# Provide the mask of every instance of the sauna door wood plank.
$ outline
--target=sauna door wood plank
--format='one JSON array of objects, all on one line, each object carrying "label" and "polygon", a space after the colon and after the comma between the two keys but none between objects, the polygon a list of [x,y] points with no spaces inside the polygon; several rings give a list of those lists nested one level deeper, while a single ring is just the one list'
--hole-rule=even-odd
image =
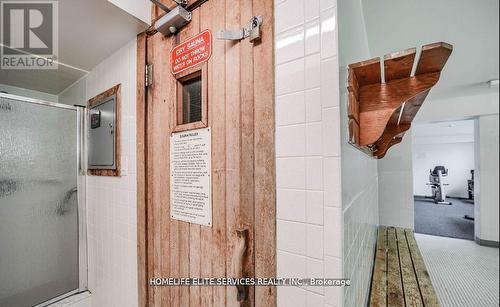
[{"label": "sauna door wood plank", "polygon": [[[145,99],[138,107],[138,122],[145,127],[138,136],[138,153],[144,159],[138,181],[141,186],[138,205],[139,265],[140,283],[148,282],[152,277],[276,277],[276,230],[274,144],[274,62],[273,3],[266,0],[222,0],[194,1],[189,4],[193,11],[193,20],[175,35],[167,37],[153,31],[148,31],[147,44],[138,45],[147,56],[137,63],[153,64],[154,82],[144,92],[138,92],[138,100]],[[182,75],[172,75],[170,71],[170,50],[181,42],[206,29],[213,33],[212,57],[205,63],[183,73],[184,78],[203,67],[202,82],[206,96],[203,103],[207,103],[206,122],[211,131],[212,185],[212,223],[211,228],[170,219],[170,135],[177,131],[176,120],[179,89],[177,78]],[[140,285],[140,306],[276,306],[276,287],[249,287],[247,300],[239,302],[236,286],[168,287],[154,287]],[[217,31],[240,29],[255,15],[262,15],[264,21],[260,40],[226,41],[216,39],[215,35]],[[242,229],[246,230],[243,257],[241,261],[241,238],[237,233]],[[152,13],[155,18],[162,14],[155,8]],[[171,0],[165,0],[168,7],[173,4]]]}]

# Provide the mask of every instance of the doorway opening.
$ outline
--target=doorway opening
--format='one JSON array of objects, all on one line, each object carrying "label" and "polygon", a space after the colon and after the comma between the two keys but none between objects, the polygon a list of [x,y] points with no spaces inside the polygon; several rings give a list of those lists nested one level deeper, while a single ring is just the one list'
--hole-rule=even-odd
[{"label": "doorway opening", "polygon": [[474,240],[474,177],[475,157],[474,119],[465,120],[438,122],[420,124],[413,126],[413,148],[412,152],[413,168],[414,214],[415,232],[425,234],[470,240]]}]

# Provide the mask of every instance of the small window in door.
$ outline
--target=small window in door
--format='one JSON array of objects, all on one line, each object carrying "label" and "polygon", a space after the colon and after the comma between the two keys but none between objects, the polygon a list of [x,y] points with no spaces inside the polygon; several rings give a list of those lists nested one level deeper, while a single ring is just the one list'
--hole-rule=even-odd
[{"label": "small window in door", "polygon": [[195,129],[204,128],[208,126],[207,113],[207,79],[206,66],[204,66],[200,69],[195,71],[188,71],[177,75],[177,101],[175,122],[175,127],[174,131],[177,132]]},{"label": "small window in door", "polygon": [[187,77],[187,79],[180,81],[182,89],[182,102],[182,108],[181,113],[182,117],[180,123],[181,124],[188,124],[202,121],[202,82],[201,71]]}]

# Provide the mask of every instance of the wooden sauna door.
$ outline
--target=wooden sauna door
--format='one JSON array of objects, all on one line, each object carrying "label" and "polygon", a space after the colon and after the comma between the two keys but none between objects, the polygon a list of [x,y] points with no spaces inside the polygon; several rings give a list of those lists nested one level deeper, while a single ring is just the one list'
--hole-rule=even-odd
[{"label": "wooden sauna door", "polygon": [[[139,301],[141,306],[194,306],[258,306],[267,307],[276,305],[276,289],[272,287],[249,287],[245,302],[238,302],[236,286],[205,286],[199,287],[149,286],[150,279],[158,277],[196,278],[215,277],[276,277],[275,185],[274,132],[273,0],[207,0],[191,4],[193,20],[174,36],[166,37],[159,33],[138,36],[138,104],[137,108],[138,134],[137,148],[138,206]],[[170,219],[170,136],[180,128],[177,124],[178,79],[200,69],[206,112],[202,123],[185,126],[180,129],[210,127],[211,134],[212,227]],[[207,29],[213,33],[213,53],[208,62],[176,75],[171,74],[170,53],[173,47]],[[217,40],[217,31],[242,29],[254,15],[261,15],[263,19],[261,40],[257,42]],[[238,230],[247,229],[245,250],[239,274]],[[146,63],[153,65],[153,83],[146,88],[144,78]],[[171,8],[173,1],[162,1]]]}]

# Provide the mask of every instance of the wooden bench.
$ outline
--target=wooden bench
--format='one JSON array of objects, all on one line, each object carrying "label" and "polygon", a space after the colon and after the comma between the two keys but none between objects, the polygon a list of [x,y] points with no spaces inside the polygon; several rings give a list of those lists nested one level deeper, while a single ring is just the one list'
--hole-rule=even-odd
[{"label": "wooden bench", "polygon": [[370,299],[370,306],[391,306],[396,307],[423,306],[427,307],[436,306],[440,306],[439,302],[416,242],[413,231],[408,229],[380,226],[378,232],[378,239],[372,281]]}]

